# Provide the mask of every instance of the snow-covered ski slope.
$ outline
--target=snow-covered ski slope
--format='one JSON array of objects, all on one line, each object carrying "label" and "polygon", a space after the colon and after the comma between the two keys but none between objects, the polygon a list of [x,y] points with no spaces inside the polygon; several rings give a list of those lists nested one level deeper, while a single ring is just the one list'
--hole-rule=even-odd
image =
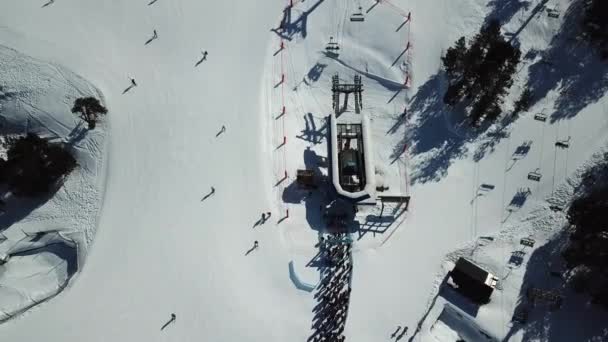
[{"label": "snow-covered ski slope", "polygon": [[[288,264],[275,229],[269,226],[255,231],[251,228],[261,212],[272,210],[259,114],[260,80],[270,29],[276,22],[281,1],[158,1],[149,7],[146,1],[57,1],[43,9],[41,1],[27,1],[0,3],[0,42],[31,56],[65,65],[97,86],[106,97],[111,125],[106,192],[97,237],[84,268],[69,289],[50,302],[2,326],[2,340],[30,341],[41,339],[57,341],[191,341],[205,339],[220,341],[252,340],[301,341],[307,336],[312,302],[294,293],[288,277]],[[173,311],[178,320],[161,333],[159,329]],[[208,59],[195,68],[202,50],[209,51]],[[123,94],[130,83],[129,77],[135,78],[138,86]],[[245,256],[255,240],[259,240],[260,248]],[[159,38],[145,46],[156,28]],[[225,135],[214,137],[222,125],[226,126]],[[201,202],[212,186],[216,194]]]},{"label": "snow-covered ski slope", "polygon": [[[296,254],[277,222],[286,207],[274,186],[280,167],[298,168],[305,144],[290,145],[284,161],[273,152],[284,133],[291,141],[302,132],[302,121],[292,120],[281,130],[273,121],[281,104],[271,93],[276,83],[277,36],[269,29],[276,28],[287,0],[169,1],[127,1],[57,0],[49,6],[34,0],[0,3],[0,43],[31,56],[65,65],[94,84],[106,97],[110,123],[107,186],[98,232],[86,264],[69,289],[51,301],[0,327],[3,339],[14,341],[288,341],[304,341],[309,337],[314,301],[310,292],[297,290],[290,279],[300,275],[299,263],[290,264]],[[507,135],[471,134],[443,111],[439,55],[461,35],[472,36],[491,12],[506,19],[505,31],[516,33],[523,51],[552,49],[561,23],[534,12],[535,1],[526,8],[509,1],[465,0],[392,0],[400,8],[412,13],[411,89],[377,114],[397,115],[401,104],[408,100],[411,116],[392,138],[384,138],[389,151],[407,140],[412,180],[412,206],[406,220],[382,248],[355,248],[353,288],[346,329],[348,342],[386,341],[397,325],[415,327],[427,307],[445,255],[482,235],[497,233],[525,218],[531,204],[543,205],[543,200],[605,141],[606,98],[598,96],[567,117],[546,122],[544,135],[532,115],[543,110],[551,115],[559,91],[568,79],[558,72],[540,86],[543,97],[535,107],[507,128]],[[373,75],[396,80],[401,72],[389,66],[404,48],[399,22],[394,16],[367,20],[355,29],[346,18],[360,4],[368,17],[384,15],[390,9],[382,3],[368,11],[374,0],[295,1],[294,21],[305,12],[306,37],[298,31],[285,47],[292,63],[286,76],[289,93],[319,60],[329,36],[344,33],[346,47],[361,49],[346,62],[365,71],[367,58]],[[328,88],[300,96],[298,105],[324,116],[330,102],[328,74],[314,86]],[[541,78],[544,74],[534,56],[523,64],[511,97],[515,98],[529,74]],[[378,108],[395,94],[370,77],[363,78],[367,93],[372,94]],[[521,187],[530,187],[532,192],[522,204],[509,204]],[[511,165],[514,150],[530,139],[532,148]],[[554,141],[571,135],[571,150],[556,152]],[[529,183],[525,174],[540,167],[544,175],[541,183]],[[251,226],[268,210],[273,211],[272,222],[255,228]],[[307,254],[308,233],[298,234],[298,253]],[[495,190],[477,197],[480,184],[492,184]],[[136,78],[138,86],[123,94],[130,77]],[[172,312],[178,316],[175,323],[160,331]],[[312,282],[306,277],[297,279],[301,288],[309,288]],[[349,77],[347,67],[332,64],[330,71],[340,68]],[[567,60],[553,47],[556,62]],[[556,1],[564,13],[570,1]],[[210,53],[197,67],[203,49]],[[215,194],[201,201],[213,185]],[[246,256],[256,239],[260,246]],[[146,44],[156,29],[159,38]],[[590,76],[591,86],[604,87]],[[223,124],[227,131],[215,137]],[[498,333],[506,333],[507,328],[499,325]],[[327,98],[313,96],[326,91]]]}]

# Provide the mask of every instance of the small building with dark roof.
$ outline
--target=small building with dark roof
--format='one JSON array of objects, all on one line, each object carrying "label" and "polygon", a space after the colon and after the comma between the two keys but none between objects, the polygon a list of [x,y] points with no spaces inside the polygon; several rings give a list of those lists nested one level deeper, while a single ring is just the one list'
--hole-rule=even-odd
[{"label": "small building with dark roof", "polygon": [[478,304],[485,304],[489,302],[491,295],[497,284],[498,278],[474,263],[462,257],[457,261],[453,270],[449,273],[449,277],[454,288],[463,295]]}]

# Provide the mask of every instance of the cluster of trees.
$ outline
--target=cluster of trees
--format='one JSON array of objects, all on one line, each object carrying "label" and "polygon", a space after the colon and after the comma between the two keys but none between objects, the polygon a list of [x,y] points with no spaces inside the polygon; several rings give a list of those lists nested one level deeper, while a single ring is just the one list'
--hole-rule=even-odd
[{"label": "cluster of trees", "polygon": [[568,219],[574,230],[570,237],[569,243],[563,254],[569,268],[573,269],[572,284],[577,291],[586,292],[592,296],[594,302],[604,305],[608,307],[608,184],[605,184],[608,176],[608,155],[606,155],[604,165],[600,169],[600,179],[596,174],[592,179],[592,184],[585,195],[575,200],[568,211]]},{"label": "cluster of trees", "polygon": [[7,153],[7,159],[0,158],[0,184],[6,185],[10,191],[16,195],[27,196],[38,196],[49,192],[68,174],[77,166],[75,159],[61,144],[52,144],[36,135],[31,133],[21,137],[8,139],[6,143],[8,148]]},{"label": "cluster of trees", "polygon": [[585,35],[591,42],[596,43],[601,49],[602,56],[604,59],[608,59],[608,14],[608,2],[605,0],[588,0],[582,22],[582,28]]},{"label": "cluster of trees", "polygon": [[525,88],[521,95],[519,99],[515,102],[514,106],[513,115],[517,115],[519,113],[523,111],[527,111],[530,107],[532,103],[533,98],[533,94],[530,88]]},{"label": "cluster of trees", "polygon": [[79,98],[75,100],[71,113],[80,113],[82,119],[86,121],[89,129],[94,129],[98,120],[99,116],[107,113],[107,109],[99,102],[99,100],[93,97],[86,97],[82,98]]},{"label": "cluster of trees", "polygon": [[512,78],[520,61],[521,55],[519,48],[513,46],[500,34],[500,23],[496,20],[491,20],[488,24],[481,28],[480,32],[473,38],[468,47],[464,37],[460,38],[453,47],[449,48],[442,59],[449,83],[449,86],[444,97],[444,103],[454,105],[466,98],[470,107],[469,114],[472,124],[476,125],[482,120],[492,120],[498,117],[502,112],[501,105],[503,101],[502,99],[507,93],[513,82]]}]

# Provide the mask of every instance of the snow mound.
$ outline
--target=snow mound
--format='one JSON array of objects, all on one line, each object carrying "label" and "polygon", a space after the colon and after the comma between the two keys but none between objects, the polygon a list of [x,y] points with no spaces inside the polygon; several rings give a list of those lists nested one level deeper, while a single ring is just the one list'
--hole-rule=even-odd
[{"label": "snow mound", "polygon": [[438,342],[450,342],[462,340],[467,341],[480,341],[496,342],[499,341],[478,327],[473,320],[469,319],[464,313],[459,312],[459,310],[448,304],[446,304],[442,312],[437,320],[430,329],[431,334]]},{"label": "snow mound", "polygon": [[[101,95],[91,84],[63,67],[31,58],[4,46],[0,46],[0,74],[4,75],[0,83],[0,133],[4,142],[5,137],[34,133],[55,143],[65,144],[79,165],[65,180],[56,193],[38,198],[20,198],[4,192],[1,197],[5,203],[0,220],[0,254],[5,256],[6,262],[0,266],[0,320],[5,320],[55,295],[68,285],[70,279],[84,263],[87,251],[94,237],[104,189],[104,172],[106,125],[102,121],[96,130],[88,131],[83,121],[69,111],[74,101],[78,97],[92,96],[103,99]],[[1,155],[7,154],[4,147]]]}]

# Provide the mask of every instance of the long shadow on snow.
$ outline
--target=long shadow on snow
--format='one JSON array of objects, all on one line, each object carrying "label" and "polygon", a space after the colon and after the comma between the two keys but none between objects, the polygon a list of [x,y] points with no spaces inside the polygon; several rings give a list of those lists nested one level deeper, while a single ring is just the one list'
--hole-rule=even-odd
[{"label": "long shadow on snow", "polygon": [[292,40],[295,35],[301,34],[302,38],[307,38],[307,24],[308,16],[317,9],[320,4],[324,2],[324,0],[319,0],[307,10],[301,13],[297,20],[293,21],[291,20],[293,8],[292,6],[288,6],[284,8],[283,16],[279,28],[273,29],[271,30],[284,39]]},{"label": "long shadow on snow", "polygon": [[[32,256],[35,258],[41,257],[41,252],[48,252],[54,254],[67,262],[67,279],[63,284],[59,284],[56,292],[39,301],[32,301],[32,303],[27,305],[16,312],[9,314],[4,318],[0,319],[0,323],[8,320],[19,314],[28,310],[32,307],[43,303],[53,298],[63,290],[68,285],[69,281],[78,269],[77,258],[77,252],[75,248],[66,243],[60,242],[56,242],[41,247],[22,251],[11,254],[11,257],[28,256]],[[56,267],[48,271],[61,272]],[[64,275],[62,274],[58,274],[58,280]]]},{"label": "long shadow on snow", "polygon": [[315,117],[310,112],[304,115],[305,124],[305,128],[302,130],[300,135],[296,136],[298,138],[313,144],[317,144],[321,143],[327,134],[327,120],[323,120],[323,125],[318,129],[315,121]]},{"label": "long shadow on snow", "polygon": [[555,105],[555,110],[551,116],[551,122],[574,117],[587,106],[599,100],[608,91],[608,64],[601,62],[594,47],[579,39],[581,33],[579,24],[582,19],[583,11],[583,1],[579,0],[571,4],[566,13],[560,30],[552,40],[549,49],[544,53],[542,58],[529,68],[529,85],[534,95],[534,101],[538,101],[546,96],[551,90],[561,90]]},{"label": "long shadow on snow", "polygon": [[488,3],[487,7],[490,7],[491,9],[490,13],[486,17],[484,26],[488,24],[490,20],[495,19],[499,20],[502,23],[508,23],[523,7],[526,11],[532,3],[530,1],[522,0],[493,0]]},{"label": "long shadow on snow", "polygon": [[[454,159],[461,158],[468,152],[467,144],[468,138],[453,133],[449,128],[445,116],[452,113],[444,104],[442,99],[445,89],[444,76],[440,73],[431,77],[425,84],[420,87],[414,96],[410,108],[410,115],[416,119],[409,124],[406,135],[393,149],[391,159],[397,159],[402,154],[406,143],[410,145],[410,153],[419,159],[414,163],[414,171],[411,177],[411,183],[437,181],[446,175],[449,167]],[[420,155],[427,154],[425,157]]]},{"label": "long shadow on snow", "polygon": [[[602,341],[608,338],[607,320],[608,316],[606,311],[589,304],[585,295],[577,294],[563,283],[561,279],[550,275],[548,271],[558,269],[562,266],[561,251],[569,239],[568,232],[566,228],[550,241],[533,252],[528,262],[520,291],[516,312],[526,307],[530,310],[527,323],[524,325],[514,322],[504,339],[505,342],[521,330],[523,330],[523,336],[522,341],[553,341],[557,342],[584,341]],[[558,291],[565,297],[560,309],[551,312],[546,304],[538,304],[535,308],[527,302],[526,291],[529,287],[533,287]],[[593,317],[597,319],[587,319]]]},{"label": "long shadow on snow", "polygon": [[283,191],[282,198],[285,203],[301,204],[304,201],[306,213],[306,219],[311,228],[318,231],[324,231],[325,227],[325,223],[322,217],[322,208],[329,202],[331,187],[325,186],[327,182],[321,171],[321,167],[326,167],[327,160],[316,154],[316,152],[307,147],[303,154],[305,168],[314,172],[315,176],[319,179],[319,188],[315,190],[310,190],[300,189],[295,181],[288,185]]},{"label": "long shadow on snow", "polygon": [[356,68],[350,65],[339,58],[330,54],[323,52],[325,56],[337,62],[343,66],[357,73],[375,81],[386,89],[390,91],[401,91],[404,87],[403,83],[396,82],[364,71]]},{"label": "long shadow on snow", "polygon": [[[22,220],[31,214],[35,210],[43,205],[52,198],[61,185],[57,185],[49,194],[46,194],[39,197],[32,198],[9,195],[4,204],[3,209],[4,213],[0,217],[0,234],[14,224]],[[5,198],[8,193],[3,191],[0,197]]]},{"label": "long shadow on snow", "polygon": [[67,265],[67,270],[68,279],[77,271],[78,267],[77,262],[77,258],[76,249],[72,246],[66,243],[60,242],[54,242],[40,247],[22,251],[17,252],[11,254],[11,257],[20,257],[29,256],[40,257],[41,253],[45,252],[50,253],[55,255],[61,259],[66,261]]}]

